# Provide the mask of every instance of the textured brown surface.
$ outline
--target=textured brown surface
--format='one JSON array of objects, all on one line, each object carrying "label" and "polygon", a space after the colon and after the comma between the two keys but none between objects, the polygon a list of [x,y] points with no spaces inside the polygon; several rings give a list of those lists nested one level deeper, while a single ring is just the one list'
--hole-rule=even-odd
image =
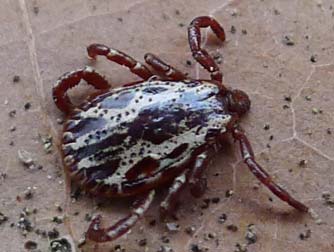
[{"label": "textured brown surface", "polygon": [[[240,161],[238,149],[231,143],[213,162],[207,172],[209,187],[204,197],[200,199],[192,199],[186,190],[182,196],[182,204],[177,215],[179,220],[169,220],[180,225],[180,231],[174,234],[168,232],[164,223],[158,221],[154,227],[148,224],[157,217],[158,199],[143,220],[126,236],[113,243],[99,245],[95,251],[111,251],[118,243],[127,251],[159,251],[160,246],[167,246],[176,251],[191,251],[192,244],[197,244],[201,251],[237,251],[236,244],[247,244],[245,233],[249,224],[254,224],[258,239],[255,244],[248,245],[248,251],[266,252],[271,251],[334,251],[334,209],[323,200],[322,195],[326,191],[334,195],[334,102],[333,98],[334,92],[334,3],[330,1],[295,0],[291,1],[234,1],[220,0],[198,1],[163,0],[151,1],[139,0],[87,1],[2,0],[0,14],[0,58],[1,62],[0,123],[1,142],[0,147],[0,211],[10,219],[0,224],[0,251],[12,252],[25,251],[24,243],[29,240],[37,241],[40,251],[47,251],[48,240],[35,234],[36,229],[49,231],[56,227],[61,236],[71,234],[76,242],[82,237],[88,223],[85,219],[86,214],[102,213],[107,224],[128,213],[130,202],[114,200],[96,207],[97,200],[82,196],[76,201],[71,199],[56,146],[61,127],[56,121],[63,116],[55,107],[51,98],[51,86],[60,74],[92,63],[85,57],[85,46],[93,42],[104,43],[128,53],[141,61],[145,52],[153,52],[195,78],[207,78],[207,74],[196,64],[187,67],[186,61],[191,59],[186,36],[186,26],[197,15],[212,15],[223,24],[227,33],[227,41],[222,45],[216,42],[210,32],[204,43],[214,55],[223,54],[224,83],[245,90],[253,101],[251,112],[243,119],[242,124],[253,144],[257,159],[271,174],[293,194],[315,210],[323,221],[319,226],[309,215],[302,216],[272,195],[268,190],[261,186]],[[93,65],[106,75],[114,87],[137,78],[122,68],[99,58]],[[27,216],[35,228],[24,237],[16,225],[24,207],[38,211]],[[43,165],[42,169],[27,169],[18,159],[18,150],[27,150],[38,165]],[[54,140],[51,153],[47,154],[41,141],[51,133]],[[65,225],[52,222],[53,216],[66,216]],[[219,203],[212,203],[206,209],[203,200],[220,197]],[[33,195],[31,199],[25,199],[26,187],[32,187]],[[218,217],[224,213],[228,216],[224,224],[218,223]],[[89,90],[73,93],[80,100]],[[301,240],[299,234],[305,234],[311,229],[311,237]],[[81,251],[92,251],[93,244],[86,244]],[[195,230],[193,235],[186,234],[185,229],[193,226]],[[238,227],[237,232],[231,232],[227,227],[232,224]],[[233,195],[227,199],[225,195],[227,190],[233,190]],[[147,244],[141,248],[138,242],[147,238]],[[15,75],[21,76],[19,82],[12,82]],[[26,102],[31,102],[31,108],[24,109]],[[63,208],[63,212],[57,211],[57,203]],[[16,114],[10,118],[9,113],[14,110]],[[235,32],[231,34],[231,26],[235,26]],[[270,129],[263,129],[267,123]],[[286,36],[291,39],[287,44]]]}]

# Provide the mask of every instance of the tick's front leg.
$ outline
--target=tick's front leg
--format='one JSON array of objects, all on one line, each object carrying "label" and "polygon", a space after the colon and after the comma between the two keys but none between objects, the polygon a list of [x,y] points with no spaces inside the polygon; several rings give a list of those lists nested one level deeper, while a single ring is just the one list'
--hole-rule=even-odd
[{"label": "tick's front leg", "polygon": [[258,164],[255,160],[254,154],[249,141],[244,133],[239,129],[235,128],[232,133],[235,140],[239,141],[242,157],[245,163],[253,174],[278,197],[282,200],[286,202],[293,207],[303,212],[308,212],[309,208],[299,201],[293,198],[290,194],[277,184],[273,180],[271,176]]},{"label": "tick's front leg", "polygon": [[190,48],[192,52],[193,56],[205,69],[211,73],[211,78],[216,81],[220,84],[222,84],[222,80],[223,76],[221,71],[218,66],[213,59],[206,50],[201,47],[201,34],[200,29],[203,28],[210,27],[216,35],[221,41],[225,41],[225,34],[224,30],[221,26],[215,19],[208,16],[202,16],[194,19],[191,23],[188,28],[188,37]]},{"label": "tick's front leg", "polygon": [[86,234],[86,238],[93,241],[98,242],[106,242],[114,240],[121,236],[127,232],[133,227],[140,217],[142,217],[148,209],[152,202],[154,198],[155,193],[154,189],[144,196],[142,200],[140,200],[135,204],[134,208],[128,216],[122,219],[112,226],[108,228],[100,228],[101,221],[101,217],[100,215],[93,219]]},{"label": "tick's front leg", "polygon": [[72,88],[79,84],[82,79],[86,81],[89,84],[93,86],[97,89],[101,90],[110,88],[110,86],[105,78],[91,67],[85,67],[85,68],[63,74],[58,80],[55,84],[52,91],[54,101],[56,105],[59,109],[65,113],[69,113],[75,108],[73,104],[70,100],[67,94],[67,91]]},{"label": "tick's front leg", "polygon": [[120,51],[106,46],[101,44],[92,44],[86,48],[89,56],[94,59],[95,59],[97,55],[104,56],[109,60],[125,66],[133,73],[145,80],[146,80],[153,76],[153,75],[147,67],[141,63],[137,61],[128,55]]},{"label": "tick's front leg", "polygon": [[176,69],[168,64],[164,62],[159,58],[153,54],[149,53],[148,52],[145,56],[145,60],[147,64],[148,64],[155,70],[159,73],[163,75],[163,76],[176,81],[183,80],[187,79],[186,78],[186,76],[180,71]]}]

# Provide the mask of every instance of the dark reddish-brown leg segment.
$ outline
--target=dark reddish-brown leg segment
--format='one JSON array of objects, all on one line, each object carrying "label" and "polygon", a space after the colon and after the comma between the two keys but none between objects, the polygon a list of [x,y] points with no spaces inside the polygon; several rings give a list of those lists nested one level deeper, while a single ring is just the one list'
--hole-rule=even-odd
[{"label": "dark reddish-brown leg segment", "polygon": [[164,76],[169,78],[173,80],[182,80],[186,79],[186,76],[180,71],[174,68],[168,64],[164,62],[159,58],[153,54],[149,53],[147,53],[144,58],[145,58],[146,63],[152,66],[156,71]]},{"label": "dark reddish-brown leg segment", "polygon": [[180,193],[184,188],[188,181],[187,174],[189,170],[185,170],[179,176],[175,178],[172,184],[169,189],[168,193],[165,199],[161,202],[160,207],[160,218],[163,219],[168,215],[171,215],[175,209],[180,195]]},{"label": "dark reddish-brown leg segment", "polygon": [[302,212],[308,212],[309,208],[302,203],[295,199],[286,191],[274,182],[271,177],[255,160],[254,154],[249,141],[244,133],[239,129],[235,128],[232,133],[235,140],[239,141],[242,157],[245,163],[249,168],[252,173],[266,186],[277,196],[282,200],[287,202],[288,204]]},{"label": "dark reddish-brown leg segment", "polygon": [[93,86],[97,89],[101,90],[110,88],[110,86],[105,78],[100,74],[96,72],[93,68],[89,67],[84,67],[86,68],[81,69],[71,72],[66,73],[59,78],[52,90],[54,102],[59,109],[65,113],[70,113],[74,108],[74,106],[70,100],[67,94],[68,89],[72,88],[79,84],[80,80],[85,80],[89,84]]},{"label": "dark reddish-brown leg segment", "polygon": [[99,56],[104,56],[108,59],[117,63],[121,65],[123,65],[129,68],[131,72],[132,72],[140,77],[145,80],[149,79],[149,78],[153,75],[147,67],[126,54],[122,52],[112,48],[110,48],[104,45],[100,44],[92,44],[86,48],[89,56],[94,59],[96,59],[96,56],[101,55]]},{"label": "dark reddish-brown leg segment", "polygon": [[224,30],[216,20],[208,16],[202,16],[194,19],[190,24],[188,28],[188,38],[191,51],[193,56],[205,69],[211,73],[211,78],[217,82],[222,83],[222,79],[223,75],[218,66],[213,59],[206,50],[201,48],[201,35],[200,28],[210,27],[216,35],[221,41],[225,41],[225,34]]},{"label": "dark reddish-brown leg segment", "polygon": [[203,174],[205,170],[207,167],[209,159],[208,157],[208,153],[204,152],[197,157],[194,166],[194,168],[190,171],[189,178],[190,191],[192,195],[193,196],[197,198],[202,196],[204,193],[207,187],[206,178],[203,178]]},{"label": "dark reddish-brown leg segment", "polygon": [[148,193],[140,200],[135,204],[134,208],[128,216],[122,219],[112,226],[108,228],[100,228],[101,221],[101,217],[100,215],[93,219],[86,234],[86,238],[93,241],[98,242],[105,242],[114,240],[121,236],[127,232],[133,227],[140,217],[142,217],[149,207],[153,201],[155,193],[156,191],[152,190]]}]

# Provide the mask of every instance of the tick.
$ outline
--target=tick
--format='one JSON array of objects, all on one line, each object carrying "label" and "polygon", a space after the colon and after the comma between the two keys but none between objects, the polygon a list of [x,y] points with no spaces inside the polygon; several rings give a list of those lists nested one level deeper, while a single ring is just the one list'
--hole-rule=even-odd
[{"label": "tick", "polygon": [[[109,60],[124,66],[143,80],[117,88],[111,88],[103,76],[90,67],[67,73],[60,77],[53,89],[53,96],[56,106],[66,114],[66,121],[64,125],[61,152],[65,169],[81,187],[95,196],[112,197],[124,197],[133,196],[137,198],[129,215],[110,227],[102,228],[100,215],[93,219],[86,234],[86,238],[98,242],[111,241],[126,233],[144,214],[152,203],[156,190],[164,186],[169,186],[168,194],[160,205],[160,213],[163,217],[173,213],[180,192],[187,184],[193,197],[200,197],[205,192],[206,182],[203,174],[213,153],[222,148],[221,137],[229,133],[239,143],[243,161],[254,175],[278,197],[302,212],[307,212],[308,208],[275,183],[268,173],[256,162],[250,142],[239,125],[239,120],[250,108],[251,103],[247,94],[240,90],[227,88],[222,81],[223,76],[218,66],[206,50],[201,47],[201,28],[210,27],[221,41],[225,40],[224,30],[216,20],[205,15],[194,19],[188,27],[188,38],[193,57],[211,74],[211,80],[198,80],[192,79],[152,54],[145,54],[145,61],[160,77],[155,76],[149,68],[122,52],[101,44],[93,44],[87,47],[88,55],[94,60],[97,56],[104,56]],[[100,91],[78,106],[73,105],[68,96],[67,91],[77,85],[83,80]]]}]

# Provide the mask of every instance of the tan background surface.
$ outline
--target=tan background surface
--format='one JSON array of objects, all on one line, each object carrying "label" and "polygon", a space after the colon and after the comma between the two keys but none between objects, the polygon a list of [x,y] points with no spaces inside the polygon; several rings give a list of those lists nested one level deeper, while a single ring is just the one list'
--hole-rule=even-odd
[{"label": "tan background surface", "polygon": [[[271,251],[318,251],[327,252],[334,251],[334,210],[322,197],[323,192],[329,192],[334,198],[334,99],[334,1],[292,0],[276,1],[272,0],[240,1],[215,0],[201,1],[160,0],[156,1],[140,0],[106,1],[52,0],[1,0],[0,21],[0,118],[0,212],[9,218],[0,225],[0,251],[12,252],[25,251],[24,243],[29,240],[37,242],[39,251],[47,251],[48,239],[35,234],[37,229],[49,231],[56,227],[61,236],[71,233],[76,242],[81,238],[88,225],[84,215],[101,212],[107,224],[127,213],[130,202],[113,200],[96,208],[96,201],[82,195],[76,202],[71,199],[60,164],[60,158],[56,146],[61,127],[56,121],[63,116],[55,107],[51,98],[51,88],[58,76],[65,72],[90,64],[85,54],[85,46],[93,42],[104,43],[128,53],[141,61],[145,52],[151,51],[196,78],[207,78],[207,74],[196,64],[187,67],[186,61],[191,59],[186,36],[186,26],[196,16],[209,14],[217,18],[226,29],[227,41],[222,45],[216,42],[211,35],[203,42],[214,55],[223,54],[223,68],[226,84],[246,91],[252,99],[252,110],[241,122],[253,144],[257,159],[272,175],[292,193],[316,211],[324,223],[319,226],[310,216],[302,216],[276,198],[255,179],[240,161],[238,149],[231,143],[213,162],[207,172],[209,187],[204,197],[200,199],[193,199],[186,190],[182,196],[182,205],[178,213],[179,220],[169,220],[180,225],[180,230],[172,235],[166,228],[165,224],[157,221],[154,227],[148,224],[153,220],[158,220],[157,211],[158,199],[143,220],[126,236],[113,243],[95,247],[95,251],[111,251],[119,244],[127,251],[169,251],[168,247],[176,251],[196,251],[192,244],[197,244],[200,251],[238,251],[236,244],[246,244],[245,233],[249,224],[254,224],[257,235],[256,243],[247,246],[248,251],[266,252]],[[114,87],[137,78],[122,68],[100,58],[94,66],[107,76]],[[24,208],[38,211],[26,217],[33,225],[33,230],[24,236],[17,225]],[[18,150],[28,151],[39,169],[27,169],[18,159]],[[53,136],[53,146],[49,154],[45,152],[43,141],[49,135]],[[221,198],[219,203],[212,203],[206,208],[203,199]],[[54,216],[65,216],[65,225],[52,222]],[[74,94],[80,101],[90,90],[82,90]],[[217,218],[224,213],[228,217],[224,224],[219,223]],[[83,246],[82,251],[93,251],[92,243]],[[25,197],[27,187],[32,187],[32,198]],[[233,190],[233,197],[225,198],[226,190]],[[236,232],[229,231],[227,227],[233,224],[238,228]],[[191,236],[184,231],[191,226],[195,233]],[[311,230],[310,237],[302,240],[299,234],[306,234]],[[148,239],[145,246],[138,245],[141,239]],[[12,82],[15,75],[21,76],[19,82]],[[57,211],[57,204],[64,208],[63,212]],[[286,36],[292,41],[293,45],[287,45]],[[29,110],[25,108],[27,102],[31,103]],[[235,26],[235,32],[231,34],[231,26]],[[306,160],[304,165],[299,164],[301,160]],[[270,129],[263,130],[267,123]],[[161,246],[165,246],[165,250],[159,250]],[[316,62],[311,62],[312,55]]]}]

